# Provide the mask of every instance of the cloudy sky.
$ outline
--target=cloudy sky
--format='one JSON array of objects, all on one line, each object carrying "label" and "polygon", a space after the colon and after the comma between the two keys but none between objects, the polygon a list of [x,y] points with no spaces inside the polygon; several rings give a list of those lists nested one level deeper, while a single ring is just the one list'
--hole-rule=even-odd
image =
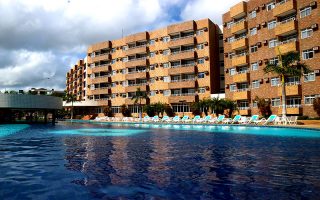
[{"label": "cloudy sky", "polygon": [[96,42],[120,38],[123,28],[126,35],[141,31],[154,29],[182,21],[196,19],[209,18],[217,24],[221,24],[221,15],[225,12],[234,4],[240,2],[239,0],[121,0],[0,0],[0,91],[15,89],[23,89],[27,90],[33,87],[44,87],[57,90],[65,88],[65,75],[69,68],[79,59],[84,57],[88,45]]}]

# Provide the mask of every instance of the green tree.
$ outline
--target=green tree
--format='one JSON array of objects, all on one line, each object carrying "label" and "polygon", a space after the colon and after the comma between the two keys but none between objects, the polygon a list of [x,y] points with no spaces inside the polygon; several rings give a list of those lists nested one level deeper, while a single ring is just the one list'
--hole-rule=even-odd
[{"label": "green tree", "polygon": [[127,106],[124,104],[120,107],[120,110],[123,116],[126,117],[131,117],[131,113]]},{"label": "green tree", "polygon": [[285,54],[282,55],[278,47],[278,54],[279,62],[275,64],[269,64],[264,68],[264,72],[267,73],[273,73],[277,75],[279,77],[281,81],[282,97],[282,116],[286,118],[286,93],[285,89],[286,79],[289,77],[296,76],[300,77],[304,75],[303,74],[311,72],[308,66],[301,62],[300,58],[300,54],[297,52],[289,52]]},{"label": "green tree", "polygon": [[267,117],[268,117],[272,114],[271,107],[271,103],[270,101],[265,99],[266,98],[259,98],[257,95],[254,100],[255,101],[257,102],[257,106],[261,115],[266,118]]},{"label": "green tree", "polygon": [[71,108],[70,115],[71,115],[70,119],[73,119],[73,114],[74,108],[73,104],[76,100],[76,95],[72,93],[66,93],[65,98],[64,96],[64,101],[65,99],[66,103],[71,103]]},{"label": "green tree", "polygon": [[151,117],[155,116],[155,112],[156,113],[154,104],[149,104],[151,105],[145,105],[143,108],[143,110],[146,114],[147,112],[147,115]]},{"label": "green tree", "polygon": [[215,98],[213,98],[208,101],[209,107],[211,110],[211,112],[217,114],[215,115],[223,114],[225,108],[224,103],[224,99],[221,99],[217,97]]},{"label": "green tree", "polygon": [[228,110],[228,116],[231,117],[232,117],[234,111],[238,111],[239,110],[237,105],[236,101],[233,101],[229,99],[224,99],[223,102],[224,106],[225,107],[223,108]]},{"label": "green tree", "polygon": [[162,118],[163,116],[165,111],[166,105],[166,104],[160,102],[156,102],[158,103],[153,104],[155,108],[155,113],[156,111],[157,115],[160,115],[160,113]]},{"label": "green tree", "polygon": [[134,97],[133,95],[132,100],[134,100],[134,104],[138,104],[139,108],[139,117],[141,121],[142,118],[142,100],[144,99],[148,99],[147,93],[140,90],[142,89],[138,88],[137,87],[137,92],[136,90]]}]

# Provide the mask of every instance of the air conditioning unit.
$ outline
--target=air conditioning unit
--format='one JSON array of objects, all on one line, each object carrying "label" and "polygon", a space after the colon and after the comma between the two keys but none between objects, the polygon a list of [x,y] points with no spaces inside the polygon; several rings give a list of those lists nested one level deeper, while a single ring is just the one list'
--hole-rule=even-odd
[{"label": "air conditioning unit", "polygon": [[313,48],[314,51],[319,51],[319,46],[316,46],[314,47]]},{"label": "air conditioning unit", "polygon": [[257,7],[253,9],[256,11],[259,11],[259,7]]},{"label": "air conditioning unit", "polygon": [[256,25],[256,28],[259,29],[260,29],[260,24]]},{"label": "air conditioning unit", "polygon": [[263,83],[263,79],[260,79],[260,83],[262,84]]},{"label": "air conditioning unit", "polygon": [[264,45],[268,44],[268,42],[269,41],[265,40],[263,42]]},{"label": "air conditioning unit", "polygon": [[227,89],[229,89],[229,84],[226,84],[225,87]]},{"label": "air conditioning unit", "polygon": [[204,57],[205,60],[209,60],[209,57],[207,56]]},{"label": "air conditioning unit", "polygon": [[260,47],[262,46],[261,42],[256,43],[257,46]]},{"label": "air conditioning unit", "polygon": [[264,27],[268,26],[267,25],[266,21],[265,23],[264,21],[261,25]]},{"label": "air conditioning unit", "polygon": [[262,60],[259,60],[258,63],[260,65],[262,65]]},{"label": "air conditioning unit", "polygon": [[264,78],[265,83],[269,83],[269,78]]},{"label": "air conditioning unit", "polygon": [[318,24],[314,24],[312,25],[311,26],[312,29],[317,29],[318,28]]},{"label": "air conditioning unit", "polygon": [[310,5],[312,8],[316,8],[317,7],[317,3],[318,2],[314,1],[310,3]]},{"label": "air conditioning unit", "polygon": [[263,11],[265,8],[265,4],[261,4],[263,5],[260,5],[260,7]]},{"label": "air conditioning unit", "polygon": [[320,72],[320,70],[314,70],[315,75],[316,74],[319,74]]}]

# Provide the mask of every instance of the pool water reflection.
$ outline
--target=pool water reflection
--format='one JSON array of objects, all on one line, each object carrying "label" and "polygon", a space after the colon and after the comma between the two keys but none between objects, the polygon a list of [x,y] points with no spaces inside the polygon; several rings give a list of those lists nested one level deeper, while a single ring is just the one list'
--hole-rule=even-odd
[{"label": "pool water reflection", "polygon": [[121,197],[131,199],[279,199],[297,199],[301,198],[316,199],[320,194],[320,138],[314,137],[285,137],[245,134],[229,134],[228,130],[213,128],[209,132],[204,126],[179,128],[170,126],[165,127],[132,125],[128,126],[112,124],[60,124],[54,127],[41,125],[35,125],[0,138],[0,149],[1,153],[0,162],[0,199],[71,199],[117,199]]}]

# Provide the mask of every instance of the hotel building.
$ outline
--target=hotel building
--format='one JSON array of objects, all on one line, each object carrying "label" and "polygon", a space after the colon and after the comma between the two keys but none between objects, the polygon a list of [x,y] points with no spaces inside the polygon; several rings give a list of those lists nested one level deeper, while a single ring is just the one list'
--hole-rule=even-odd
[{"label": "hotel building", "polygon": [[272,112],[275,114],[281,114],[281,90],[279,77],[274,74],[265,74],[263,70],[268,63],[277,63],[279,51],[283,54],[292,51],[299,52],[301,56],[301,60],[311,68],[312,72],[301,77],[287,77],[286,93],[287,97],[286,103],[288,115],[301,115],[316,116],[312,105],[313,99],[320,95],[320,78],[319,74],[320,66],[320,55],[319,51],[320,41],[320,33],[319,29],[320,19],[319,0],[278,0],[274,1],[266,0],[249,0],[251,1],[241,2],[231,7],[229,12],[225,13],[223,17],[225,79],[226,97],[237,101],[240,108],[240,114],[245,115],[258,114],[259,112],[255,101],[255,97],[264,98],[271,100]]},{"label": "hotel building", "polygon": [[139,88],[148,95],[148,99],[141,101],[145,104],[161,102],[171,105],[175,113],[190,112],[190,104],[204,98],[210,98],[212,94],[224,93],[224,75],[223,62],[220,62],[220,57],[223,57],[223,48],[219,48],[219,35],[221,42],[223,40],[219,27],[208,19],[194,21],[188,21],[152,31],[146,31],[127,36],[123,38],[115,40],[102,42],[89,46],[87,53],[86,61],[80,60],[67,74],[67,91],[77,94],[78,99],[82,101],[80,104],[97,108],[96,113],[101,113],[103,108],[107,106],[111,107],[113,113],[117,116],[120,112],[121,105],[126,104],[133,114],[138,113],[138,106],[134,104],[132,98],[137,90]]}]

